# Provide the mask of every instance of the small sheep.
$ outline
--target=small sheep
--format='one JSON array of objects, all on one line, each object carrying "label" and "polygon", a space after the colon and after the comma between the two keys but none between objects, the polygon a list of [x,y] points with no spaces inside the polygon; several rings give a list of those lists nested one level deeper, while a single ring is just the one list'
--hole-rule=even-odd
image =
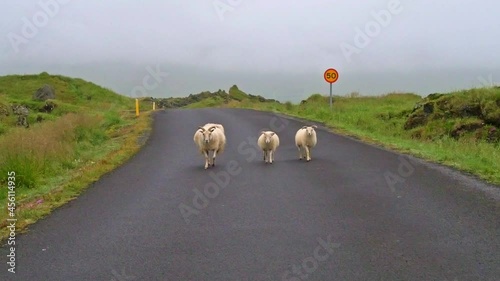
[{"label": "small sheep", "polygon": [[[193,139],[199,150],[201,154],[205,155],[205,170],[210,166],[215,166],[215,161],[217,154],[223,153],[226,143],[226,139],[223,126],[220,124],[209,123],[204,126],[199,126],[198,130],[195,133]],[[210,162],[210,151],[213,151],[212,162]]]},{"label": "small sheep", "polygon": [[295,136],[295,142],[297,147],[299,151],[299,160],[303,160],[301,159],[305,156],[308,163],[311,159],[311,149],[316,146],[317,142],[317,138],[315,130],[317,128],[316,124],[311,126],[304,126],[298,130]]},{"label": "small sheep", "polygon": [[258,142],[258,146],[263,150],[264,158],[265,163],[269,163],[272,164],[274,159],[274,154],[279,145],[279,138],[277,134],[275,132],[271,131],[261,131],[260,134],[261,134],[257,142]]}]

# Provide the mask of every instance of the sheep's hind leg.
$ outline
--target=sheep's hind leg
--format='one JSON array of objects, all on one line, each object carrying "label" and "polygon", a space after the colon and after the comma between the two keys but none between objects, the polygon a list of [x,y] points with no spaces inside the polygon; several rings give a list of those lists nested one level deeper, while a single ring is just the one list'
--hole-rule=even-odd
[{"label": "sheep's hind leg", "polygon": [[273,162],[274,157],[274,153],[273,150],[270,150],[269,152],[270,156],[269,159],[270,157],[270,162],[268,163],[272,164]]},{"label": "sheep's hind leg", "polygon": [[299,155],[299,160],[302,160],[303,156],[302,150],[301,146],[296,146],[298,147]]}]

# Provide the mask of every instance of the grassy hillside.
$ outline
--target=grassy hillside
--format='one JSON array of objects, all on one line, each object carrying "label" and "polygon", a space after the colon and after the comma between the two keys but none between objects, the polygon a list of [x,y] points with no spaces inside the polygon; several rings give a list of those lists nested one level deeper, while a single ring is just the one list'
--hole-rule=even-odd
[{"label": "grassy hillside", "polygon": [[[43,73],[39,75],[12,75],[0,77],[0,181],[2,192],[0,192],[0,204],[7,207],[8,193],[8,173],[15,172],[15,195],[17,228],[21,229],[45,215],[55,208],[74,198],[87,186],[105,173],[113,169],[137,151],[140,146],[137,139],[145,134],[150,126],[148,114],[142,114],[138,119],[135,115],[135,99],[119,95],[109,90],[84,80]],[[55,91],[55,98],[41,101],[34,99],[33,94],[44,85],[50,85]],[[17,126],[18,117],[12,106],[25,106],[29,112],[27,119],[30,127]],[[0,212],[2,224],[0,238],[4,238],[7,232],[4,227],[8,212]],[[141,102],[142,111],[150,110],[152,104],[148,102]]]},{"label": "grassy hillside", "polygon": [[445,164],[473,174],[493,183],[500,184],[500,88],[483,88],[459,91],[445,94],[432,94],[425,98],[409,93],[393,93],[381,96],[364,97],[354,94],[343,97],[338,96],[334,97],[333,110],[329,106],[329,97],[315,94],[298,104],[273,102],[253,99],[238,89],[238,100],[233,99],[226,103],[209,102],[206,100],[198,101],[197,105],[247,108],[284,113],[288,115],[321,122],[338,132],[356,137],[366,141],[411,154],[439,163]]}]

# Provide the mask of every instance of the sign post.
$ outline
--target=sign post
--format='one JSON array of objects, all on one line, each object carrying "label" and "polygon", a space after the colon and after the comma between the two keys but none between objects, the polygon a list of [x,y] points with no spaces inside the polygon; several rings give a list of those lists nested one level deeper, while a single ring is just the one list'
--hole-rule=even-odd
[{"label": "sign post", "polygon": [[332,109],[332,84],[336,82],[338,80],[339,76],[338,72],[336,69],[330,68],[324,72],[324,80],[330,84],[330,109]]},{"label": "sign post", "polygon": [[136,98],[135,100],[136,102],[136,116],[139,116],[139,99]]}]

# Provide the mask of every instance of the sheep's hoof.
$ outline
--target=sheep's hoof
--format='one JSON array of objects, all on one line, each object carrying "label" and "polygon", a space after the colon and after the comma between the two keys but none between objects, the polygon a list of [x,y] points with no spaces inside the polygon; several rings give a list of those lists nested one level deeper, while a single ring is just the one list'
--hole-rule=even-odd
[{"label": "sheep's hoof", "polygon": [[311,160],[312,159],[307,159],[307,162],[310,162]]}]

